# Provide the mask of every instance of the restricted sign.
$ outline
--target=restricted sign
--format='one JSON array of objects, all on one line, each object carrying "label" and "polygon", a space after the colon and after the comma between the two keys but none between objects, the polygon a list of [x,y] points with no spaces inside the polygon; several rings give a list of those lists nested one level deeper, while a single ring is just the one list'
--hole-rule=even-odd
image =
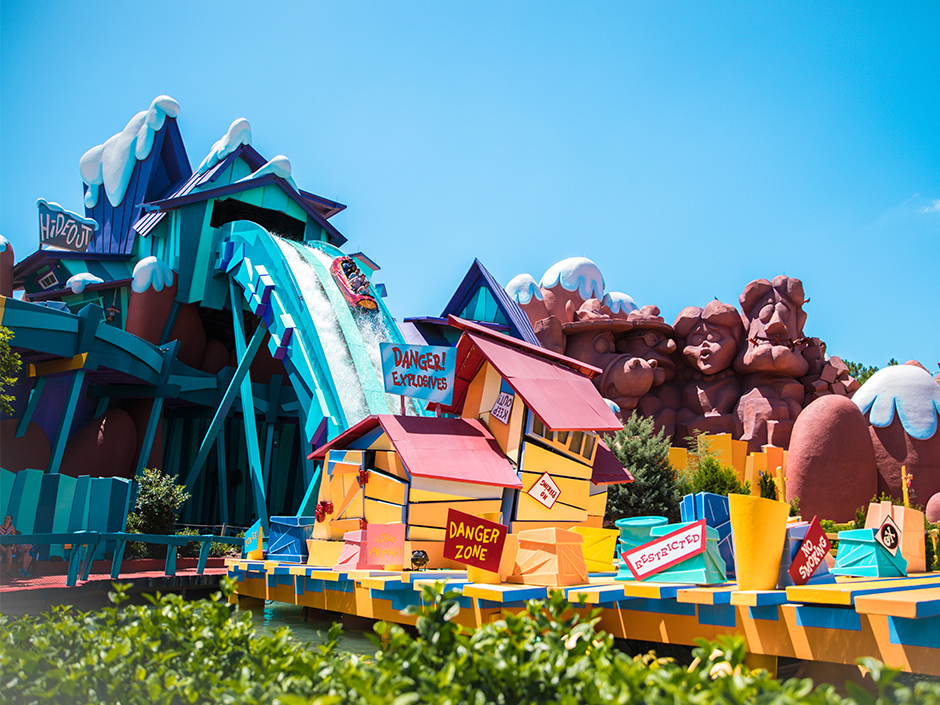
[{"label": "restricted sign", "polygon": [[899,527],[890,515],[887,515],[875,535],[876,540],[887,550],[893,555],[896,555],[900,543],[901,535],[901,531]]},{"label": "restricted sign", "polygon": [[444,558],[493,572],[498,572],[508,527],[451,508],[448,513],[446,533],[443,550]]},{"label": "restricted sign", "polygon": [[788,572],[795,585],[805,585],[817,569],[824,561],[831,548],[830,542],[822,529],[819,520],[815,515],[803,540],[792,561]]},{"label": "restricted sign", "polygon": [[501,392],[498,396],[490,413],[492,417],[505,424],[508,423],[514,399],[514,394],[506,392]]},{"label": "restricted sign", "polygon": [[551,509],[560,495],[560,489],[550,475],[546,471],[539,479],[528,492],[529,495],[549,509]]},{"label": "restricted sign", "polygon": [[625,553],[622,557],[636,580],[640,581],[705,551],[706,545],[706,524],[704,518]]}]

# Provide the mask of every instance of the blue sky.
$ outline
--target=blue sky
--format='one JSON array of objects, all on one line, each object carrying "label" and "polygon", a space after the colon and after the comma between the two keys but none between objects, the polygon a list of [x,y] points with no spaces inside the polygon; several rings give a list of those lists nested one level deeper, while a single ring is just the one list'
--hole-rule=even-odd
[{"label": "blue sky", "polygon": [[712,297],[733,304],[749,280],[783,273],[801,278],[808,296],[806,333],[827,340],[829,353],[870,365],[914,358],[936,373],[940,350],[940,6],[935,3],[769,3],[302,2],[23,3],[0,2],[0,229],[21,259],[38,248],[37,197],[82,213],[79,159],[86,150],[105,141],[161,93],[181,103],[179,124],[194,167],[237,117],[250,120],[254,145],[264,156],[288,155],[298,186],[349,205],[333,222],[348,238],[351,251],[361,249],[380,264],[394,316],[438,315],[476,256],[504,284],[521,271],[537,277],[565,256],[588,256],[601,267],[608,289],[628,293],[640,304],[658,304],[669,323],[685,305],[704,306]]}]

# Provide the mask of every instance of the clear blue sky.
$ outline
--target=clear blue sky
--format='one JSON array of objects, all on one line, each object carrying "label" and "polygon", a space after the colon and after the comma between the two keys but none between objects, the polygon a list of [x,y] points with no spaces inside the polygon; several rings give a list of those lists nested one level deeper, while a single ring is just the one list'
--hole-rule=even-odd
[{"label": "clear blue sky", "polygon": [[38,247],[37,197],[83,213],[78,162],[84,151],[105,141],[162,93],[181,104],[179,124],[194,167],[236,117],[250,120],[254,145],[264,156],[287,155],[298,186],[349,205],[333,222],[351,242],[381,264],[394,316],[438,315],[476,256],[503,284],[522,271],[539,278],[552,263],[569,256],[588,256],[600,266],[609,289],[627,292],[640,304],[657,304],[669,323],[685,305],[704,305],[713,298],[735,304],[747,281],[783,273],[801,278],[808,296],[806,333],[826,339],[830,353],[870,365],[915,358],[936,373],[940,354],[940,6],[936,3],[747,3],[357,2],[1,2],[0,7],[0,233],[12,241],[19,261]]}]

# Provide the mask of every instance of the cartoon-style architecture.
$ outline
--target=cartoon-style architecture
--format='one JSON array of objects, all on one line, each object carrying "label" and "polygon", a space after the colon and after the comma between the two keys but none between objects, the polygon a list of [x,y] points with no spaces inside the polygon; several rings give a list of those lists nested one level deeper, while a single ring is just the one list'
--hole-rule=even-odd
[{"label": "cartoon-style architecture", "polygon": [[[363,253],[344,253],[345,238],[329,221],[346,206],[298,188],[286,156],[265,157],[253,148],[248,121],[236,120],[194,170],[177,124],[179,104],[162,95],[118,133],[80,158],[85,214],[39,199],[40,249],[16,263],[10,244],[0,237],[0,317],[24,363],[11,415],[0,418],[0,514],[11,512],[26,532],[101,532],[97,550],[118,556],[135,477],[151,466],[178,477],[192,494],[181,519],[189,524],[250,526],[244,558],[228,562],[240,597],[273,600],[358,616],[413,624],[400,608],[419,603],[422,583],[443,579],[460,592],[460,623],[478,626],[559,589],[581,608],[602,607],[601,627],[618,637],[685,644],[727,633],[742,634],[752,655],[848,663],[869,654],[907,670],[940,675],[940,577],[926,572],[921,512],[874,504],[865,530],[844,533],[835,560],[828,558],[819,523],[788,520],[789,505],[757,497],[687,496],[682,524],[668,525],[665,517],[628,517],[604,529],[608,487],[633,480],[603,441],[633,409],[654,419],[673,439],[707,430],[725,462],[754,485],[759,471],[773,474],[808,517],[839,519],[877,491],[915,491],[932,521],[940,518],[939,386],[916,364],[880,371],[860,390],[838,358],[827,358],[821,340],[804,336],[803,283],[789,276],[750,282],[735,307],[718,302],[684,309],[670,325],[655,306],[639,306],[626,294],[606,291],[598,266],[583,257],[561,261],[537,281],[522,274],[503,288],[476,259],[440,315],[394,321],[385,306],[376,263]],[[419,384],[447,393],[439,397],[388,393],[387,350],[423,359]]]}]

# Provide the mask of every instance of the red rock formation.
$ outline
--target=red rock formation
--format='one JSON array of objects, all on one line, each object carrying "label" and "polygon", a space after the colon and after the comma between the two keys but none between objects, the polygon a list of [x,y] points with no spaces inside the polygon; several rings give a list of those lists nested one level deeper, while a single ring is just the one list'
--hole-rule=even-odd
[{"label": "red rock formation", "polygon": [[137,433],[133,420],[127,412],[121,409],[111,409],[101,416],[91,421],[74,434],[67,443],[59,472],[75,477],[82,475],[89,475],[95,477],[132,477],[136,455]]},{"label": "red rock formation", "polygon": [[868,437],[868,422],[854,403],[845,397],[829,395],[811,403],[795,421],[788,454],[786,480],[787,499],[799,498],[801,514],[808,519],[814,515],[835,521],[849,521],[854,519],[854,510],[867,504],[876,494],[877,484],[876,478],[877,472],[875,455]]},{"label": "red rock formation", "polygon": [[40,426],[35,423],[30,423],[24,435],[20,438],[15,438],[16,430],[19,424],[19,419],[7,419],[0,421],[0,468],[15,472],[30,468],[44,470],[48,468],[51,455],[51,448],[50,443],[45,433]]}]

